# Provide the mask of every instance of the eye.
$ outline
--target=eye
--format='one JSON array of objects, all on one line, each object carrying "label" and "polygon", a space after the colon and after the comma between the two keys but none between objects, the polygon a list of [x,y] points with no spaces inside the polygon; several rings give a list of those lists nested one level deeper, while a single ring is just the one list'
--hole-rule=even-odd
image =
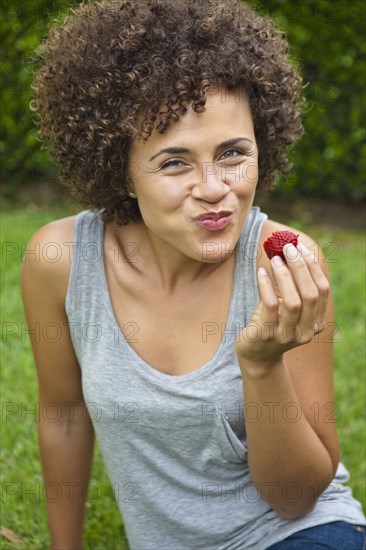
[{"label": "eye", "polygon": [[161,166],[162,169],[171,168],[179,168],[185,165],[183,161],[179,159],[171,159],[171,160],[164,162]]},{"label": "eye", "polygon": [[229,149],[222,154],[221,157],[225,159],[235,158],[236,157],[240,156],[244,156],[247,154],[244,150],[237,148],[231,148],[233,149]]}]

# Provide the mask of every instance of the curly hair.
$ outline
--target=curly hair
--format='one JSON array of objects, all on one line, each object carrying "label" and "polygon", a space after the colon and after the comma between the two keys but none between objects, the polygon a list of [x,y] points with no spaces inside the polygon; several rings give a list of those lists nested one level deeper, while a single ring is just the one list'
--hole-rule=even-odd
[{"label": "curly hair", "polygon": [[195,112],[204,112],[207,94],[211,86],[222,86],[229,91],[244,90],[249,100],[259,152],[259,188],[270,188],[277,173],[287,173],[290,167],[287,156],[289,146],[299,139],[303,132],[301,113],[303,102],[301,78],[288,56],[288,45],[283,32],[276,30],[271,19],[261,16],[241,0],[106,0],[81,4],[66,16],[63,23],[53,27],[37,52],[38,65],[33,83],[34,97],[31,106],[38,129],[37,137],[49,145],[51,155],[59,166],[61,179],[70,186],[72,195],[84,206],[101,210],[105,224],[114,221],[120,226],[142,218],[136,201],[128,196],[129,182],[128,160],[130,144],[134,138],[147,140],[154,129],[162,133],[173,122],[178,121],[190,104]]}]

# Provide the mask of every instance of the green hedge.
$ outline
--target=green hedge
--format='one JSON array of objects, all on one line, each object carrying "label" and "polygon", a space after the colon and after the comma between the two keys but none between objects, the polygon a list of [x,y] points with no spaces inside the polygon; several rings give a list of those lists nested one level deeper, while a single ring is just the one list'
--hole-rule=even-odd
[{"label": "green hedge", "polygon": [[[293,58],[299,65],[305,81],[308,106],[305,116],[305,135],[292,154],[294,170],[288,178],[279,182],[277,193],[288,196],[292,193],[354,201],[364,199],[366,194],[362,179],[365,169],[365,131],[363,127],[365,104],[363,96],[363,85],[365,81],[365,67],[361,60],[366,48],[363,26],[366,15],[364,0],[347,1],[343,0],[311,0],[290,2],[283,0],[250,0],[251,4],[257,7],[262,13],[271,15],[277,20],[280,27],[287,32]],[[0,68],[3,84],[1,102],[3,108],[0,150],[3,155],[1,177],[6,192],[12,191],[31,182],[44,181],[57,182],[57,171],[52,162],[35,138],[35,132],[28,107],[31,96],[30,88],[32,65],[30,61],[33,50],[45,34],[48,21],[67,8],[79,3],[65,0],[3,0],[1,36],[5,49]]]},{"label": "green hedge", "polygon": [[362,58],[366,51],[364,24],[366,17],[366,3],[362,0],[349,1],[343,0],[310,0],[291,2],[283,0],[255,1],[251,4],[257,5],[262,12],[273,15],[288,37],[293,58],[299,65],[306,85],[305,92],[309,105],[304,117],[305,135],[292,154],[294,169],[290,177],[280,183],[279,190],[283,196],[293,193],[339,199],[355,202],[365,198],[366,194],[363,178],[365,173],[365,130],[362,124],[365,120],[364,88],[366,72]]},{"label": "green hedge", "polygon": [[0,137],[0,150],[3,160],[1,166],[1,178],[5,191],[8,192],[30,183],[46,181],[56,183],[58,180],[56,168],[45,150],[41,149],[41,144],[35,139],[35,130],[28,105],[33,96],[30,87],[32,79],[32,54],[46,32],[47,22],[61,12],[74,4],[68,1],[34,0],[4,0],[1,9],[1,40],[4,50],[0,64],[0,74],[2,78],[2,92],[1,96],[2,114],[2,127]]}]

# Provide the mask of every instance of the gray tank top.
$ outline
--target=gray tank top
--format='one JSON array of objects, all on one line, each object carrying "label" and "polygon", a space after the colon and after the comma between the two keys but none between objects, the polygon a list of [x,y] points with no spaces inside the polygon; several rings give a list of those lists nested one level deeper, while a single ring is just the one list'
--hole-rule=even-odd
[{"label": "gray tank top", "polygon": [[[131,550],[262,550],[299,530],[340,519],[355,524],[366,524],[360,505],[352,496],[351,490],[343,485],[349,478],[348,470],[340,463],[336,476],[311,513],[299,519],[288,521],[281,519],[261,497],[259,489],[252,483],[248,469],[246,440],[244,423],[242,381],[234,345],[235,338],[249,320],[258,300],[256,277],[256,256],[261,253],[258,244],[260,230],[267,216],[253,206],[236,247],[234,283],[227,322],[221,328],[212,323],[202,327],[202,342],[215,330],[222,330],[221,344],[211,360],[198,369],[185,375],[173,376],[155,370],[137,354],[131,344],[139,338],[138,327],[133,323],[120,329],[113,313],[106,278],[103,259],[104,226],[98,211],[83,211],[76,216],[73,260],[66,300],[66,308],[73,344],[81,370],[83,392],[94,426],[97,439],[122,517]],[[254,404],[247,403],[248,415],[254,418],[257,412]],[[288,493],[290,498],[294,498],[293,486]]]}]

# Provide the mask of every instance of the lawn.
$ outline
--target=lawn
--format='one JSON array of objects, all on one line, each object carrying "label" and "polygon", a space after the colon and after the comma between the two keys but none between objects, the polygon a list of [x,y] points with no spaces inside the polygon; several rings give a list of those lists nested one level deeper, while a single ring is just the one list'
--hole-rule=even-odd
[{"label": "lawn", "polygon": [[[2,511],[1,526],[14,532],[23,542],[11,542],[2,537],[0,543],[2,549],[41,550],[48,547],[48,536],[37,442],[37,387],[32,355],[20,297],[19,278],[22,257],[29,238],[36,229],[52,220],[75,213],[81,209],[73,204],[45,205],[38,207],[32,203],[22,209],[10,208],[2,214],[1,228],[2,250],[1,272],[2,282],[2,338],[1,342],[2,364]],[[307,227],[302,224],[299,228],[310,233],[325,253],[332,280],[336,307],[335,362],[335,398],[338,408],[337,421],[342,452],[341,459],[351,473],[350,486],[357,498],[366,504],[363,490],[365,478],[364,388],[365,384],[364,358],[365,354],[364,310],[365,304],[365,243],[362,231],[327,229],[316,226]],[[118,510],[97,449],[94,462],[92,477],[92,490],[88,498],[85,531],[85,550],[127,550],[127,544]],[[291,220],[286,221],[291,225],[297,225]]]}]

